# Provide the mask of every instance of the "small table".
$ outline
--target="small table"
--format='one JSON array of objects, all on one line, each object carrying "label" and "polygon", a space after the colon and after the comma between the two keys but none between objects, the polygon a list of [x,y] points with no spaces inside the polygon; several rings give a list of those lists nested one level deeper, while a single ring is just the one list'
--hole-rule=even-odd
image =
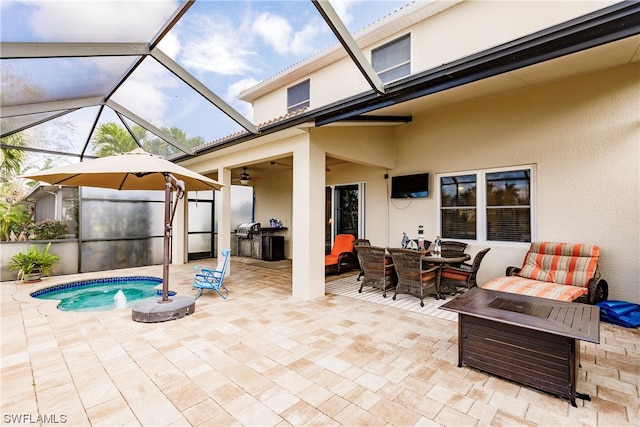
[{"label": "small table", "polygon": [[599,307],[590,305],[564,302],[541,298],[477,288],[473,288],[439,307],[459,314],[458,335],[459,368],[463,362],[470,366],[570,400],[572,406],[576,407],[575,397],[590,400],[589,395],[575,392],[579,362],[579,339],[599,344]]},{"label": "small table", "polygon": [[[463,254],[459,256],[439,256],[429,253],[422,256],[421,259],[422,261],[427,263],[436,264],[440,267],[446,264],[460,264],[471,259],[469,254]],[[441,276],[441,268],[436,269],[436,285],[437,299],[439,299],[441,295],[443,299],[446,299],[442,293],[440,288]]]}]

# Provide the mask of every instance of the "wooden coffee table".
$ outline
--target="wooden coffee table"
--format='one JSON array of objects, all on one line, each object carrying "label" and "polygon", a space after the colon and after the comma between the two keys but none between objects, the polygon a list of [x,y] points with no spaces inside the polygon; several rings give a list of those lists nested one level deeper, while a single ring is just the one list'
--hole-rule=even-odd
[{"label": "wooden coffee table", "polygon": [[579,363],[580,339],[599,344],[599,306],[563,302],[547,299],[477,288],[473,288],[444,304],[440,308],[459,313],[459,332],[458,341],[459,359],[458,366],[467,365],[567,399],[576,407],[576,395],[582,399],[591,400],[588,394],[576,393],[577,374]]}]

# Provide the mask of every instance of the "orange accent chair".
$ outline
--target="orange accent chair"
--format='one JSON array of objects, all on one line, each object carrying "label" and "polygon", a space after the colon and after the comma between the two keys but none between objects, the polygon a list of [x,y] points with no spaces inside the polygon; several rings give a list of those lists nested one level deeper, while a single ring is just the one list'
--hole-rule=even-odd
[{"label": "orange accent chair", "polygon": [[350,234],[338,234],[335,238],[330,254],[325,255],[325,273],[336,268],[338,276],[342,270],[349,269],[359,269],[360,267],[357,256],[354,250],[354,245],[355,237]]}]

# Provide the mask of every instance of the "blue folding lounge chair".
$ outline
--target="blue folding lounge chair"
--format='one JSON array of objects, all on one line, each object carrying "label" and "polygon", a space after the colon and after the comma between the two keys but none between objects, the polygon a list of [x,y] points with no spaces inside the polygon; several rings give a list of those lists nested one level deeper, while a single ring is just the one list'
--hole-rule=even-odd
[{"label": "blue folding lounge chair", "polygon": [[214,290],[225,300],[228,296],[229,292],[223,283],[230,256],[230,249],[221,250],[221,255],[218,259],[218,264],[216,268],[212,269],[206,267],[202,267],[199,272],[195,273],[193,287],[197,289],[196,300],[201,296],[203,290]]}]

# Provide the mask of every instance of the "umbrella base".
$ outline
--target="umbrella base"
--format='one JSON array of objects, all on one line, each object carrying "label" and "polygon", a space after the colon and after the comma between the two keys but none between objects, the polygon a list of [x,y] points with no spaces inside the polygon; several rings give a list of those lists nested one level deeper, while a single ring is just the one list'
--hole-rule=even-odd
[{"label": "umbrella base", "polygon": [[141,301],[134,306],[132,310],[132,320],[139,322],[150,323],[155,323],[178,319],[195,312],[195,302],[194,298],[185,296],[174,296],[170,302],[160,303],[156,300]]}]

